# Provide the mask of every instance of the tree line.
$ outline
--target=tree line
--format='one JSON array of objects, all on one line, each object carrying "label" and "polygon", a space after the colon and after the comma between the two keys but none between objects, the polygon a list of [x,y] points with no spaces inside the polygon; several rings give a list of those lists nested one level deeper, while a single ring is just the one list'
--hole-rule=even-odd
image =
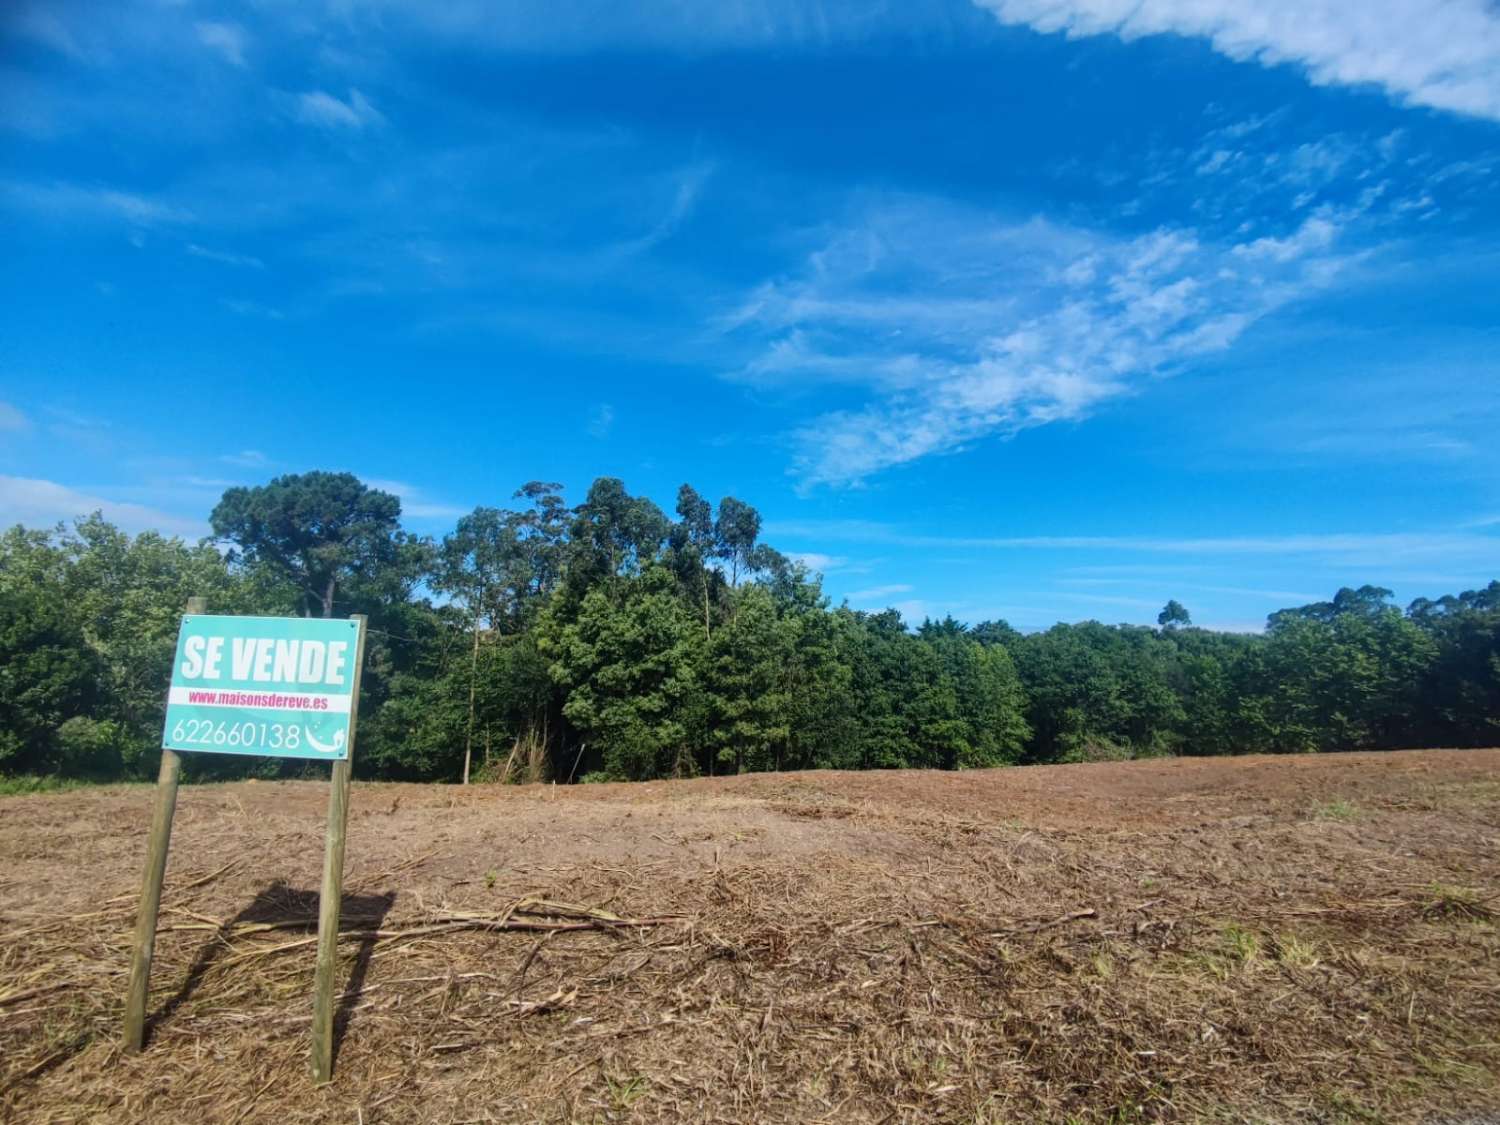
[{"label": "tree line", "polygon": [[[672,517],[613,478],[596,479],[581,503],[569,506],[558,483],[528,482],[506,507],[478,507],[437,541],[402,530],[399,499],[343,473],[311,472],[226,491],[209,518],[214,537],[195,544],[149,532],[131,537],[96,514],[48,531],[15,527],[0,536],[0,773],[112,778],[152,776],[179,619],[188,596],[204,595],[216,614],[368,615],[370,627],[355,770],[361,776],[408,779],[638,779],[803,768],[959,768],[1168,755],[1492,745],[1500,741],[1500,584],[1397,609],[1388,590],[1368,585],[1271,615],[1262,635],[1196,629],[1178,601],[1165,606],[1156,628],[1083,622],[1025,634],[998,620],[967,626],[949,618],[910,628],[897,611],[867,612],[830,604],[818,577],[760,540],[760,514],[733,496],[714,504],[684,484]],[[302,762],[189,754],[186,768],[199,778],[297,773]]]}]

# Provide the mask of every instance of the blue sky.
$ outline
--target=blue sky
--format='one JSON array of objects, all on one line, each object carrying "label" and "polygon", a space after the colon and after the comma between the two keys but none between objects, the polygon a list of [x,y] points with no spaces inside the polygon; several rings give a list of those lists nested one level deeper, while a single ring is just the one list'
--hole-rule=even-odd
[{"label": "blue sky", "polygon": [[45,524],[98,506],[124,525],[198,536],[221,489],[313,467],[347,469],[401,492],[410,528],[439,535],[473,505],[502,503],[527,479],[557,479],[578,499],[595,475],[617,475],[670,510],[680,482],[757,505],[770,542],[822,571],[829,594],[857,606],[1042,627],[1058,620],[1148,621],[1174,596],[1203,624],[1257,629],[1268,612],[1368,581],[1392,587],[1401,601],[1482,585],[1500,570],[1500,14],[1483,0],[918,0],[912,3],[313,0],[224,5],[182,0],[84,4],[19,0],[0,19],[0,521]]}]

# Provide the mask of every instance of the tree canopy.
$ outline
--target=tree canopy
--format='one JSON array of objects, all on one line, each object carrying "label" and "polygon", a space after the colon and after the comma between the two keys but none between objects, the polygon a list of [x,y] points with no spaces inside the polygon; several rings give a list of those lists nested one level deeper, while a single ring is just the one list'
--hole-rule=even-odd
[{"label": "tree canopy", "polygon": [[298,604],[306,616],[332,617],[339,589],[361,579],[373,582],[398,563],[409,540],[399,528],[400,502],[396,496],[368,487],[352,474],[317,471],[278,477],[263,486],[230,488],[209,516],[215,536],[231,545],[229,559],[262,568],[297,591]]},{"label": "tree canopy", "polygon": [[[507,506],[479,506],[436,542],[403,531],[399,500],[344,473],[309,472],[226,492],[210,517],[216,542],[190,544],[150,532],[130,537],[96,515],[47,532],[14,528],[0,536],[0,772],[102,777],[149,776],[156,766],[164,695],[179,617],[187,596],[207,596],[214,612],[370,616],[357,771],[366,776],[457,781],[477,756],[481,776],[633,779],[793,768],[961,768],[1158,755],[1486,745],[1500,740],[1500,582],[1397,609],[1383,586],[1344,587],[1329,600],[1273,612],[1262,635],[1197,629],[1180,601],[1168,601],[1155,628],[1083,622],[1026,634],[1001,621],[926,620],[910,628],[897,611],[867,612],[830,604],[819,579],[760,540],[761,515],[735,496],[714,503],[683,484],[672,517],[615,478],[599,478],[572,507],[556,482],[524,483]],[[307,767],[270,760],[188,756],[192,776],[271,775]]]}]

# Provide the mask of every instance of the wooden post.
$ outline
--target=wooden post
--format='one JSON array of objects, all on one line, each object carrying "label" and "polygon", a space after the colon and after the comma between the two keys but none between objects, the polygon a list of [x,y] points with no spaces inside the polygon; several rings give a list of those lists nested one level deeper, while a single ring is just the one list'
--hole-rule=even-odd
[{"label": "wooden post", "polygon": [[358,622],[359,630],[352,685],[346,759],[333,763],[319,914],[318,942],[314,986],[314,1012],[312,1030],[312,1073],[315,1084],[325,1084],[332,1079],[335,1002],[334,983],[337,967],[337,952],[351,767],[354,750],[360,689],[365,652],[366,620],[365,615],[353,615],[350,620]]},{"label": "wooden post", "polygon": [[[181,758],[174,750],[162,749],[154,811],[148,839],[147,857],[132,949],[132,957],[125,1011],[123,1045],[127,1051],[138,1052],[143,1048],[145,1019],[155,935],[179,782]],[[207,600],[201,596],[187,599],[186,613],[190,615],[207,613]]]}]

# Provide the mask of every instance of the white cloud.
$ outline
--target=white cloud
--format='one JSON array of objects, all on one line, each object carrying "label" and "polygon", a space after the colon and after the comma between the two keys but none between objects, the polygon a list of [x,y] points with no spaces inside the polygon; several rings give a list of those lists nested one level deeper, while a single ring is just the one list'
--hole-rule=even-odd
[{"label": "white cloud", "polygon": [[1422,559],[1472,562],[1484,567],[1500,566],[1500,537],[1467,531],[1373,532],[1231,536],[1175,537],[1116,535],[947,536],[912,533],[894,525],[864,520],[769,521],[763,530],[766,538],[796,537],[834,542],[856,542],[925,549],[996,551],[1022,550],[1065,551],[1073,550],[1150,553],[1196,557],[1284,556],[1376,565],[1388,569]]},{"label": "white cloud", "polygon": [[892,3],[864,0],[700,0],[640,0],[626,5],[614,0],[509,0],[502,4],[465,0],[437,4],[426,0],[340,0],[335,7],[343,21],[362,17],[383,30],[402,20],[415,32],[452,41],[510,51],[585,51],[601,49],[708,49],[818,46],[900,36],[949,36],[971,24],[964,12],[942,2]]},{"label": "white cloud", "polygon": [[700,163],[688,167],[677,174],[671,200],[665,213],[646,233],[636,238],[626,240],[609,247],[603,255],[610,259],[624,259],[647,251],[671,237],[693,215],[704,186],[714,169],[712,164]]},{"label": "white cloud", "polygon": [[600,403],[591,410],[586,426],[587,432],[596,439],[602,439],[608,436],[612,429],[615,418],[615,412],[613,406],[608,403]]},{"label": "white cloud", "polygon": [[191,475],[181,478],[181,483],[196,488],[216,490],[222,490],[240,486],[243,482],[238,480]]},{"label": "white cloud", "polygon": [[1373,83],[1406,103],[1500,120],[1500,11],[1488,0],[1190,0],[974,0],[1003,22],[1027,25],[1042,33],[1061,32],[1073,37],[1114,34],[1128,40],[1155,34],[1173,34],[1208,39],[1215,50],[1233,59],[1271,65],[1287,63],[1301,64],[1315,84],[1356,86]]},{"label": "white cloud", "polygon": [[1326,250],[1337,236],[1338,226],[1322,217],[1314,217],[1307,220],[1295,231],[1283,238],[1267,236],[1233,247],[1232,253],[1245,261],[1284,264],[1296,261],[1310,254]]},{"label": "white cloud", "polygon": [[384,117],[358,89],[351,89],[347,102],[321,90],[301,93],[296,100],[296,117],[303,123],[325,128],[359,130],[371,125],[378,125],[384,122]]},{"label": "white cloud", "polygon": [[1325,207],[1288,232],[1227,244],[1203,240],[1191,229],[1164,229],[1131,239],[1034,220],[1019,223],[933,201],[902,200],[869,206],[861,219],[828,238],[796,275],[759,286],[724,324],[725,331],[752,338],[760,351],[732,377],[761,384],[798,381],[850,383],[868,390],[867,404],[819,417],[798,432],[796,473],[805,485],[854,485],[874,473],[930,455],[954,452],[972,441],[1085,417],[1106,401],[1136,392],[1146,381],[1230,346],[1247,327],[1271,311],[1330,282],[1346,261],[1333,250],[1346,217]]},{"label": "white cloud", "polygon": [[0,475],[0,525],[20,524],[32,527],[50,526],[98,511],[125,530],[131,532],[150,530],[193,538],[208,535],[208,529],[204,521],[180,517],[145,505],[113,501],[48,480]]},{"label": "white cloud", "polygon": [[403,481],[377,478],[363,478],[365,483],[370,487],[396,496],[400,499],[402,514],[407,517],[421,519],[455,519],[468,513],[468,509],[449,504],[433,501],[427,497],[421,488]]},{"label": "white cloud", "polygon": [[245,31],[240,25],[228,22],[200,21],[194,25],[200,44],[216,52],[233,65],[240,67],[246,67],[245,50],[248,44],[248,37]]},{"label": "white cloud", "polygon": [[44,184],[10,181],[0,183],[0,201],[27,210],[61,218],[84,217],[121,219],[142,226],[192,223],[196,218],[190,210],[142,194],[101,187],[88,187],[62,182]]},{"label": "white cloud", "polygon": [[116,440],[111,431],[113,424],[107,419],[90,416],[68,407],[56,404],[43,405],[42,411],[47,420],[44,424],[51,435],[72,451],[86,450],[96,456],[108,456],[117,450]]},{"label": "white cloud", "polygon": [[221,455],[219,461],[245,468],[262,468],[267,466],[271,463],[263,452],[252,449],[247,449],[236,453]]},{"label": "white cloud", "polygon": [[1140,578],[1117,577],[1113,578],[1060,578],[1059,585],[1100,587],[1119,586],[1164,590],[1170,590],[1171,594],[1163,593],[1152,599],[1153,604],[1160,605],[1170,596],[1181,596],[1186,593],[1216,593],[1275,602],[1279,605],[1310,603],[1322,599],[1325,594],[1229,585],[1214,585],[1159,579],[1148,581]]},{"label": "white cloud", "polygon": [[238,267],[265,269],[265,263],[257,257],[210,249],[197,244],[189,243],[185,249],[189,255],[222,264]]},{"label": "white cloud", "polygon": [[21,410],[8,402],[0,401],[0,432],[17,432],[27,430],[30,426],[30,420]]},{"label": "white cloud", "polygon": [[851,592],[846,596],[851,603],[867,603],[880,601],[889,598],[893,595],[912,592],[913,587],[908,584],[889,584]]},{"label": "white cloud", "polygon": [[849,560],[843,556],[835,556],[817,552],[785,552],[788,558],[803,565],[811,572],[818,574],[824,574],[841,569],[847,566]]},{"label": "white cloud", "polygon": [[6,13],[7,30],[44,45],[62,54],[79,60],[87,55],[66,24],[61,20],[56,12],[41,4],[10,4]]},{"label": "white cloud", "polygon": [[286,314],[275,308],[263,305],[257,302],[241,299],[221,298],[219,302],[223,307],[239,316],[254,317],[262,317],[272,320],[284,320]]},{"label": "white cloud", "polygon": [[1163,603],[1156,599],[1135,597],[1120,595],[1095,595],[1066,592],[1056,596],[1067,600],[1092,604],[1107,605],[1150,610],[1159,608]]},{"label": "white cloud", "polygon": [[881,610],[891,608],[896,609],[904,623],[913,624],[935,616],[935,608],[927,601],[920,599],[911,599],[880,607]]}]

